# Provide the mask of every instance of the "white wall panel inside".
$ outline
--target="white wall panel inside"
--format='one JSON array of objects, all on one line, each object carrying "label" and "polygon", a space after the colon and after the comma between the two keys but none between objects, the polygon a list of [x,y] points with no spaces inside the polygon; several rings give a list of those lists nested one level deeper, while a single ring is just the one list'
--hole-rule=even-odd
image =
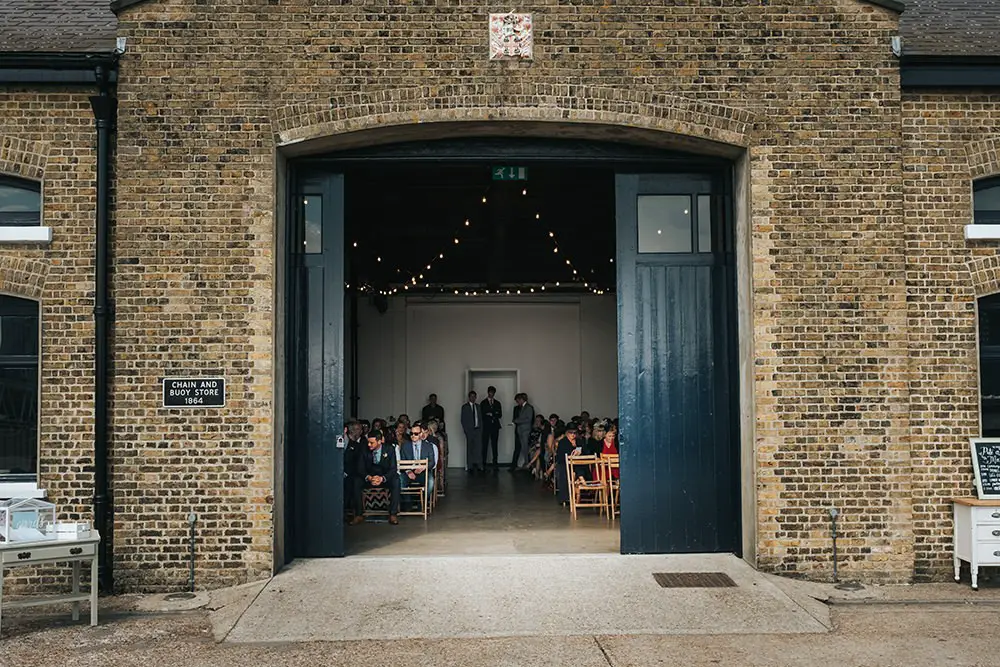
[{"label": "white wall panel inside", "polygon": [[[457,415],[465,396],[468,369],[519,370],[520,390],[526,392],[536,411],[568,417],[586,409],[596,416],[617,413],[617,326],[614,296],[590,296],[513,302],[475,302],[465,299],[446,300],[390,299],[388,312],[381,314],[367,302],[359,303],[359,416],[371,419],[406,412],[417,419],[429,393],[436,392],[445,411],[451,439],[450,466],[461,467],[465,464],[465,445]],[[513,405],[513,397],[502,396],[507,424]]]}]

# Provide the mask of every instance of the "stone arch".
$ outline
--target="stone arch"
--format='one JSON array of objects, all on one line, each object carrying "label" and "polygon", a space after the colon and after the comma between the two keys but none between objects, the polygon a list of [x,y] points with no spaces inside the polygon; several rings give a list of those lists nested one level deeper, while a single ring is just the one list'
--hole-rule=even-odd
[{"label": "stone arch", "polygon": [[39,181],[43,180],[48,152],[48,147],[46,143],[8,136],[0,136],[0,173],[13,176]]},{"label": "stone arch", "polygon": [[969,163],[970,175],[973,180],[1000,175],[1000,137],[994,137],[968,144],[966,150]]},{"label": "stone arch", "polygon": [[979,257],[969,262],[969,269],[976,298],[1000,293],[1000,254],[991,256]]},{"label": "stone arch", "polygon": [[41,300],[50,264],[44,261],[24,258],[7,255],[0,255],[0,293],[15,296],[37,300]]},{"label": "stone arch", "polygon": [[287,105],[276,110],[273,121],[278,146],[300,145],[295,150],[302,151],[302,144],[332,136],[401,126],[502,121],[543,124],[560,123],[658,131],[702,143],[705,151],[722,153],[752,146],[756,119],[750,111],[674,95],[608,87],[525,83],[518,84],[421,86],[334,97],[324,104],[314,102]]}]

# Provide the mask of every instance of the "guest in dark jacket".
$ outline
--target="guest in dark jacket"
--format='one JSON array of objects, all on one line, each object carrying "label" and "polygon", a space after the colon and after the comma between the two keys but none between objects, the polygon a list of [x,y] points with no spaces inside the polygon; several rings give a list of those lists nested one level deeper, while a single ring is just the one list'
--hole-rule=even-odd
[{"label": "guest in dark jacket", "polygon": [[347,440],[344,451],[344,495],[347,513],[356,517],[362,513],[362,508],[356,504],[356,492],[360,478],[358,474],[359,466],[359,459],[366,448],[366,442],[364,438],[363,423],[355,421],[349,421],[346,427]]},{"label": "guest in dark jacket", "polygon": [[578,447],[577,438],[577,425],[572,422],[567,427],[564,436],[558,442],[556,453],[555,466],[555,472],[557,483],[557,494],[559,502],[565,504],[569,504],[569,481],[567,477],[566,462],[566,457],[575,453]]},{"label": "guest in dark jacket", "polygon": [[[400,505],[400,482],[397,469],[397,461],[394,447],[386,444],[383,432],[375,430],[368,434],[367,448],[358,459],[358,481],[355,492],[356,507],[363,508],[361,495],[364,488],[385,488],[389,490],[390,496],[389,522],[394,525],[398,523],[398,516]],[[352,521],[352,526],[364,522],[363,512]]]}]

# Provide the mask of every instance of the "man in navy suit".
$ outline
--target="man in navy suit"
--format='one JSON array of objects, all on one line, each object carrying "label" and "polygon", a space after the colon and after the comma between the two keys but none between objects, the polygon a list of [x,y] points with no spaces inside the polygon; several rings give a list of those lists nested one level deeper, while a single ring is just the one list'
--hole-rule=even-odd
[{"label": "man in navy suit", "polygon": [[476,391],[470,391],[468,395],[468,402],[463,405],[461,411],[461,423],[466,439],[466,467],[469,473],[474,473],[477,469],[484,473],[484,465],[482,445],[483,420],[481,409],[476,400],[477,396]]},{"label": "man in navy suit", "polygon": [[489,386],[487,390],[488,394],[486,399],[481,402],[480,406],[483,419],[482,446],[482,458],[484,465],[488,462],[488,452],[492,450],[492,466],[495,472],[498,467],[498,442],[503,412],[501,403],[495,398],[496,390],[495,386]]},{"label": "man in navy suit", "polygon": [[[355,506],[363,510],[362,492],[363,488],[387,488],[390,493],[389,523],[394,525],[398,524],[398,516],[400,505],[400,483],[394,446],[386,445],[383,433],[377,429],[368,433],[367,448],[358,459],[358,472],[359,482],[356,486]],[[350,524],[357,525],[364,522],[364,516],[361,512]]]},{"label": "man in navy suit", "polygon": [[[424,459],[428,460],[428,467],[431,472],[428,491],[428,499],[433,490],[434,479],[433,472],[436,468],[436,458],[433,445],[425,440],[425,433],[422,422],[415,422],[411,428],[411,439],[400,447],[399,460],[404,461],[415,461]],[[423,487],[428,473],[426,468],[421,471],[407,471],[401,480],[401,486],[406,487],[411,485]]]}]

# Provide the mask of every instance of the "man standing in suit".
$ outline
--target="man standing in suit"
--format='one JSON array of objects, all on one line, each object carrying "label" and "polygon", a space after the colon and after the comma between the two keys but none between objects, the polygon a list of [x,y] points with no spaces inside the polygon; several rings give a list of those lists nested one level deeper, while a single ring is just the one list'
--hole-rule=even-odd
[{"label": "man standing in suit", "polygon": [[495,399],[496,390],[495,386],[488,386],[488,397],[483,400],[480,406],[483,419],[483,429],[482,459],[485,465],[488,460],[488,453],[490,446],[492,449],[492,465],[494,470],[498,469],[498,440],[501,427],[502,407],[501,403]]},{"label": "man standing in suit", "polygon": [[514,412],[515,440],[513,459],[510,467],[511,473],[519,468],[519,460],[523,449],[524,455],[524,467],[527,467],[531,454],[529,444],[531,430],[534,420],[534,409],[528,401],[526,393],[520,393],[515,396],[516,407]]},{"label": "man standing in suit", "polygon": [[444,421],[444,408],[437,403],[437,395],[433,393],[429,395],[429,396],[427,405],[422,408],[421,415],[421,421],[425,424],[432,419],[437,419],[439,423]]},{"label": "man standing in suit", "polygon": [[[400,482],[397,469],[397,461],[394,447],[386,445],[383,433],[374,429],[367,437],[367,448],[359,458],[358,473],[360,480],[356,487],[355,506],[363,509],[362,488],[387,488],[390,493],[389,523],[394,525],[398,524],[398,516],[400,505]],[[359,513],[350,525],[357,525],[363,523],[365,519],[363,513]]]},{"label": "man standing in suit", "polygon": [[477,395],[475,391],[469,391],[467,403],[462,405],[461,416],[461,424],[466,437],[467,449],[467,469],[470,474],[478,470],[484,473],[484,467],[482,443],[483,421],[480,407],[476,401]]}]

